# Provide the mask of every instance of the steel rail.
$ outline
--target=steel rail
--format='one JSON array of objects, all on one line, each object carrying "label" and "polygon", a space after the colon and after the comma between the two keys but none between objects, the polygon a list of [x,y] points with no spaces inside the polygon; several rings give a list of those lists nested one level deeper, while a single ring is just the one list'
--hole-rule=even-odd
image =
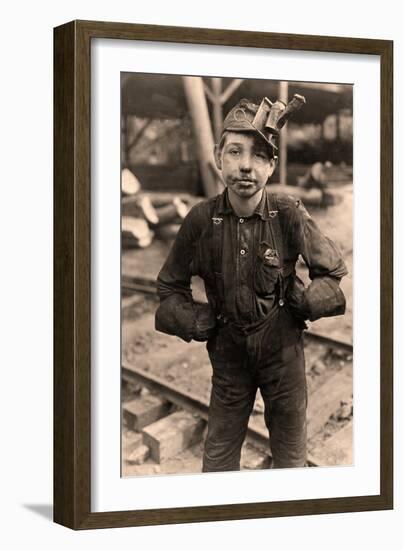
[{"label": "steel rail", "polygon": [[[186,410],[190,411],[208,421],[208,416],[209,406],[208,402],[191,392],[179,389],[173,384],[130,364],[122,363],[122,377],[125,381],[139,384],[148,388],[148,389],[161,395],[170,402]],[[269,444],[269,437],[267,431],[254,426],[249,425],[247,431],[247,437],[261,448],[263,446],[268,455],[271,456],[271,452]],[[307,466],[320,466],[312,456],[308,455]]]}]

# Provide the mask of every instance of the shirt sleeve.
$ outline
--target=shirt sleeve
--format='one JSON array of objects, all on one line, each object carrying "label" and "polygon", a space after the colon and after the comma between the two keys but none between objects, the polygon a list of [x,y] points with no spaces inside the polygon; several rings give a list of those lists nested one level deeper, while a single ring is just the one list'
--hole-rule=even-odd
[{"label": "shirt sleeve", "polygon": [[340,279],[347,274],[347,268],[339,250],[332,240],[324,235],[306,210],[301,201],[290,197],[283,201],[284,207],[287,211],[286,220],[286,234],[290,245],[295,256],[301,255],[308,267],[311,282],[301,294],[296,304],[297,311],[306,319],[314,321],[322,317],[341,315],[345,314],[346,302],[345,297],[339,285]]},{"label": "shirt sleeve", "polygon": [[203,219],[203,211],[202,204],[198,204],[193,207],[183,221],[167,258],[157,278],[157,289],[161,302],[173,294],[177,294],[181,295],[188,300],[192,300],[190,281],[191,283],[191,265],[195,250],[196,243],[202,227]]},{"label": "shirt sleeve", "polygon": [[311,280],[320,277],[329,276],[340,280],[343,277],[348,273],[345,263],[340,252],[334,242],[322,233],[316,223],[309,214],[301,201],[294,199],[295,208],[293,210],[292,220],[293,238],[297,252],[300,253],[308,267],[309,271],[309,276]]},{"label": "shirt sleeve", "polygon": [[209,330],[215,328],[215,316],[211,316],[211,311],[204,311],[202,306],[197,304],[193,301],[191,289],[192,266],[199,236],[206,225],[206,215],[207,209],[204,202],[194,207],[183,221],[169,254],[157,278],[157,289],[160,299],[160,303],[155,315],[155,326],[156,330],[179,337],[188,342],[194,339],[203,341],[208,338]]}]

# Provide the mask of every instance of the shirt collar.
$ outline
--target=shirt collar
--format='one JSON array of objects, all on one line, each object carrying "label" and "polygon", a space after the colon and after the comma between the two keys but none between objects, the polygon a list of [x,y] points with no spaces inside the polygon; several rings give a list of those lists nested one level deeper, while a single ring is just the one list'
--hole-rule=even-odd
[{"label": "shirt collar", "polygon": [[[262,219],[266,221],[269,219],[269,198],[265,188],[264,188],[261,200],[254,211],[253,215],[258,215]],[[235,214],[228,197],[228,191],[226,188],[223,193],[218,196],[218,214]]]}]

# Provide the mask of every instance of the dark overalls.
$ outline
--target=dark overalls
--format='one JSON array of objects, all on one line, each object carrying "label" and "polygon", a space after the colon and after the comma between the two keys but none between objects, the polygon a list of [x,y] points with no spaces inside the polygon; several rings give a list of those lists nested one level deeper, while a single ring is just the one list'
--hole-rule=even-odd
[{"label": "dark overalls", "polygon": [[[324,236],[298,200],[282,195],[268,195],[264,189],[261,203],[250,218],[239,218],[231,208],[226,192],[195,206],[184,220],[167,259],[158,276],[158,292],[162,302],[156,313],[156,330],[179,336],[187,342],[197,337],[197,315],[192,296],[190,283],[192,275],[198,275],[203,279],[213,319],[217,319],[215,330],[208,340],[207,347],[213,370],[208,430],[203,461],[203,471],[237,470],[240,466],[240,453],[258,387],[265,403],[265,419],[269,432],[274,467],[303,467],[306,460],[306,384],[302,334],[305,319],[314,320],[320,316],[342,314],[345,306],[344,298],[338,284],[347,271],[340,253],[330,239]],[[309,268],[311,283],[305,290],[295,273],[295,264],[300,254]],[[310,304],[305,314],[305,301]]]},{"label": "dark overalls", "polygon": [[[257,225],[252,233],[259,232],[258,238],[251,234],[251,239],[245,238],[245,232],[237,231],[237,242],[241,263],[247,254],[253,254],[253,259],[245,269],[237,265],[238,279],[233,299],[238,302],[238,320],[234,321],[234,312],[228,312],[225,290],[225,268],[222,264],[222,249],[230,243],[224,243],[224,224],[229,222],[216,210],[214,214],[213,243],[214,270],[217,283],[217,315],[219,320],[216,332],[208,342],[207,347],[213,369],[211,401],[210,400],[208,429],[203,458],[203,471],[216,471],[239,470],[241,449],[246,433],[249,417],[252,411],[258,387],[265,404],[264,418],[269,431],[274,467],[303,467],[306,460],[306,383],[302,333],[303,323],[296,320],[286,304],[285,295],[287,283],[295,273],[293,263],[284,265],[283,238],[279,220],[276,196],[271,199],[268,220],[260,219],[253,221]],[[256,294],[255,309],[244,295],[244,284]],[[238,218],[237,224],[251,223],[248,219]],[[249,306],[249,311],[241,311]]]}]

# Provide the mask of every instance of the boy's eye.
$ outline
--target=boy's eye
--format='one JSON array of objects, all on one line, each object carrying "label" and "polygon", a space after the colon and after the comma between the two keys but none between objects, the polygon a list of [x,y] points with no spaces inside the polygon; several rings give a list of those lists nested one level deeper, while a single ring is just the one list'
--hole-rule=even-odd
[{"label": "boy's eye", "polygon": [[237,149],[232,149],[228,152],[232,155],[237,155],[239,154],[239,150]]},{"label": "boy's eye", "polygon": [[265,153],[261,152],[257,152],[256,151],[255,156],[261,159],[267,159],[267,155]]}]

